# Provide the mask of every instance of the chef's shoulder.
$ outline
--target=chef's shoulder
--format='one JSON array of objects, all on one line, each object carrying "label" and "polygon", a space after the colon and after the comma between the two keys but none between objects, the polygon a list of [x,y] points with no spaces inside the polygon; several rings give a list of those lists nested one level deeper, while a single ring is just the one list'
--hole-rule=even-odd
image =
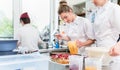
[{"label": "chef's shoulder", "polygon": [[87,18],[78,16],[78,20],[83,23],[90,23],[90,22]]}]

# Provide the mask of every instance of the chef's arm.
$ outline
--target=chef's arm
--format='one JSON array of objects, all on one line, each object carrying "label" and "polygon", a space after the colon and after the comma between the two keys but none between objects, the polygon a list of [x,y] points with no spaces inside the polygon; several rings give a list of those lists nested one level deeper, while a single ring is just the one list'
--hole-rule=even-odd
[{"label": "chef's arm", "polygon": [[62,39],[68,41],[72,40],[69,38],[71,37],[66,36],[62,36]]},{"label": "chef's arm", "polygon": [[94,43],[95,40],[93,39],[88,39],[87,41],[83,42],[82,42],[78,40],[76,41],[77,45],[79,48],[85,46],[89,46]]},{"label": "chef's arm", "polygon": [[56,38],[60,40],[63,39],[61,40],[70,41],[71,40],[70,37],[69,37],[66,35],[56,34],[58,35],[55,35]]},{"label": "chef's arm", "polygon": [[85,42],[83,42],[84,47],[85,46],[88,46],[94,43],[95,40],[89,39]]}]

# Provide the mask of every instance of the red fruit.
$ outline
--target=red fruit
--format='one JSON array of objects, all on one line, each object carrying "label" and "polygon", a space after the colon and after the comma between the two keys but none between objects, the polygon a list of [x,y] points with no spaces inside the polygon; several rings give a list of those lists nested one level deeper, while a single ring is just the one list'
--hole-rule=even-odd
[{"label": "red fruit", "polygon": [[56,55],[51,55],[51,59],[52,57],[54,60],[55,56]]},{"label": "red fruit", "polygon": [[58,56],[57,54],[58,58],[62,58],[62,54],[58,54]]},{"label": "red fruit", "polygon": [[63,54],[63,57],[66,59],[68,59],[69,54]]}]

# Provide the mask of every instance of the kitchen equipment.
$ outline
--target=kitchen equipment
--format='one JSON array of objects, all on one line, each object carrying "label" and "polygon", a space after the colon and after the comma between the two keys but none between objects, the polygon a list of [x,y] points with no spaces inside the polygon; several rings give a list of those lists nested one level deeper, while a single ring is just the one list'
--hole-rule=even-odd
[{"label": "kitchen equipment", "polygon": [[0,52],[4,52],[13,51],[17,46],[17,41],[19,40],[0,40]]},{"label": "kitchen equipment", "polygon": [[51,61],[49,63],[49,70],[69,70],[69,64],[62,64]]},{"label": "kitchen equipment", "polygon": [[110,69],[108,70],[120,70],[120,56],[115,56],[111,59],[113,60],[110,64],[110,68],[109,66]]},{"label": "kitchen equipment", "polygon": [[85,70],[102,70],[102,61],[98,58],[91,58],[87,57],[86,59],[85,57]]},{"label": "kitchen equipment", "polygon": [[111,59],[111,55],[110,57],[108,53],[110,49],[109,47],[86,47],[85,50],[86,54],[87,52],[88,57],[99,58],[101,58],[102,62],[103,67],[104,66],[108,66],[111,61],[112,57]]},{"label": "kitchen equipment", "polygon": [[83,56],[74,55],[70,55],[69,58],[69,70],[84,70],[83,67]]},{"label": "kitchen equipment", "polygon": [[60,53],[54,52],[56,53],[50,53],[51,61],[61,64],[69,64],[69,59],[68,58],[70,54],[65,52],[60,52],[62,53],[58,52]]}]

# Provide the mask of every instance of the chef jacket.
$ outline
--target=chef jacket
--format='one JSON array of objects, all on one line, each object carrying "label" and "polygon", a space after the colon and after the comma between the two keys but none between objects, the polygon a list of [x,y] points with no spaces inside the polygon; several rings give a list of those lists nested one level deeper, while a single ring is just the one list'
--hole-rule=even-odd
[{"label": "chef jacket", "polygon": [[[117,18],[120,18],[120,7],[116,4],[109,2],[108,2],[102,7],[100,7],[96,10],[95,15],[95,20],[93,24],[94,33],[96,41],[96,45],[99,47],[112,47],[117,41],[120,31],[120,19]],[[119,29],[119,33],[118,31]]]},{"label": "chef jacket", "polygon": [[17,39],[20,44],[21,47],[27,48],[27,50],[32,51],[38,50],[38,42],[42,41],[41,42],[43,41],[40,39],[38,30],[36,28],[29,24],[25,24],[24,26],[19,29],[16,35],[18,36],[14,37]]},{"label": "chef jacket", "polygon": [[[78,41],[84,42],[88,40],[89,39],[94,39],[93,31],[92,26],[92,25],[89,20],[82,17],[77,16],[73,22],[72,23],[68,23],[64,24],[67,26],[64,27],[64,31],[67,36],[70,37],[71,41],[80,40]],[[83,47],[79,49],[83,49],[79,51],[79,54],[81,51],[81,53],[85,51],[83,50],[85,48]]]}]

